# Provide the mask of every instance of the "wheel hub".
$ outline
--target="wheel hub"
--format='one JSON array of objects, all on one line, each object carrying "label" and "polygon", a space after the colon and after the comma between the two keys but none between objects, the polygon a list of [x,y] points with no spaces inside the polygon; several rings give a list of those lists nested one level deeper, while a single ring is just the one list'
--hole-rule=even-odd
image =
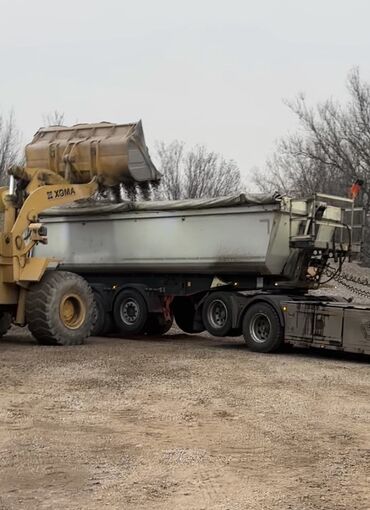
[{"label": "wheel hub", "polygon": [[269,317],[263,313],[257,313],[254,317],[250,324],[250,334],[254,341],[258,343],[265,343],[269,339],[271,332],[271,323]]},{"label": "wheel hub", "polygon": [[61,301],[59,313],[63,325],[69,329],[78,329],[82,325],[85,320],[86,316],[86,308],[81,298],[76,294],[66,294]]},{"label": "wheel hub", "polygon": [[139,316],[139,306],[137,302],[133,299],[128,299],[122,303],[121,310],[121,318],[124,323],[128,325],[132,325],[133,324],[138,320]]},{"label": "wheel hub", "polygon": [[221,300],[215,299],[210,305],[208,309],[208,320],[212,327],[217,329],[221,329],[226,323],[228,319],[228,311],[225,303]]}]

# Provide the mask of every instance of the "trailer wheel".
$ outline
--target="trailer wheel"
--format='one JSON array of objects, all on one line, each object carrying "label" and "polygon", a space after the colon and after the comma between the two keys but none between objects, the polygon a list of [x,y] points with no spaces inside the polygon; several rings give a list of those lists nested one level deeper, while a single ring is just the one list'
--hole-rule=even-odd
[{"label": "trailer wheel", "polygon": [[95,314],[95,318],[93,327],[91,332],[91,336],[104,336],[113,331],[113,319],[110,313],[106,311],[104,305],[102,296],[98,293],[94,293]]},{"label": "trailer wheel", "polygon": [[113,314],[115,323],[119,331],[123,335],[139,335],[144,333],[146,324],[148,319],[148,311],[146,302],[141,293],[134,289],[128,289],[120,292],[114,303]]},{"label": "trailer wheel", "polygon": [[1,313],[0,314],[0,337],[3,337],[7,332],[10,328],[12,320],[12,318],[10,314],[5,312]]},{"label": "trailer wheel", "polygon": [[173,324],[173,318],[170,320],[166,320],[162,314],[150,314],[147,323],[145,327],[145,333],[150,336],[163,335],[168,332],[171,328]]},{"label": "trailer wheel", "polygon": [[252,305],[248,308],[243,320],[243,333],[246,344],[252,351],[264,353],[271,352],[278,350],[283,341],[283,329],[281,325],[279,317],[275,309],[270,304],[259,302]]},{"label": "trailer wheel", "polygon": [[40,344],[59,345],[73,345],[82,344],[90,334],[93,325],[94,315],[94,308],[93,293],[87,282],[81,277],[73,273],[61,271],[52,271],[45,274],[40,282],[33,285],[28,292],[26,303],[26,319],[30,330]]},{"label": "trailer wheel", "polygon": [[203,325],[200,320],[196,321],[196,310],[195,305],[192,299],[188,297],[175,297],[173,304],[173,311],[175,320],[178,327],[183,331],[191,334],[203,332],[205,329]]},{"label": "trailer wheel", "polygon": [[110,334],[116,333],[117,331],[113,318],[112,313],[108,312],[105,312],[104,325],[103,330],[101,336],[106,336]]},{"label": "trailer wheel", "polygon": [[232,305],[232,298],[227,292],[215,292],[208,295],[203,304],[202,317],[203,322],[206,329],[212,335],[221,337],[231,335],[233,334],[232,321],[232,316],[233,312]]},{"label": "trailer wheel", "polygon": [[104,326],[105,312],[101,296],[99,294],[95,293],[94,294],[94,321],[91,333],[91,336],[100,336],[102,331],[103,331]]}]

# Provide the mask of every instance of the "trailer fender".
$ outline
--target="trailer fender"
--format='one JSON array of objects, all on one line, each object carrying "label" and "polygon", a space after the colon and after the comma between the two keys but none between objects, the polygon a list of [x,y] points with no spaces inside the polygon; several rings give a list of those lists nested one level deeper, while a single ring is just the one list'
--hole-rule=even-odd
[{"label": "trailer fender", "polygon": [[245,297],[237,293],[230,293],[231,295],[232,313],[232,325],[233,329],[238,329],[239,325],[241,324],[240,317],[245,306],[243,299],[240,298]]},{"label": "trailer fender", "polygon": [[106,312],[111,312],[113,308],[113,303],[114,291],[109,287],[108,287],[104,284],[95,283],[90,285],[95,295],[96,293],[100,298]]}]

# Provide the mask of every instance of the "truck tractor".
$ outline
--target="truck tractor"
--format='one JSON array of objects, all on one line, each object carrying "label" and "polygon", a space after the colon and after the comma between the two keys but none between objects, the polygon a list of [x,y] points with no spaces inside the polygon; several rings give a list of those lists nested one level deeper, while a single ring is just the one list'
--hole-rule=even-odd
[{"label": "truck tractor", "polygon": [[47,229],[38,216],[47,209],[92,197],[99,189],[116,186],[122,183],[132,189],[136,184],[147,189],[149,183],[157,183],[161,176],[151,161],[145,142],[141,122],[128,124],[113,124],[104,122],[96,124],[80,124],[70,127],[59,127],[41,128],[26,149],[26,166],[9,169],[10,186],[0,188],[0,200],[3,220],[0,249],[0,334],[4,335],[12,322],[21,326],[27,325],[39,343],[64,345],[79,344],[89,335],[94,322],[95,308],[93,292],[87,281],[77,273],[57,269],[60,261],[63,239],[54,240],[56,257],[40,256],[35,251],[36,245],[46,245],[48,241]]}]

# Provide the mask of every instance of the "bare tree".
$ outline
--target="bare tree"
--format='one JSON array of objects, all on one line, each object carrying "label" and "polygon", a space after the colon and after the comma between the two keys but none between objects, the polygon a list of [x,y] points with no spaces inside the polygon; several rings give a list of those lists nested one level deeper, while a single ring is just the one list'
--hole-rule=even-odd
[{"label": "bare tree", "polygon": [[157,153],[159,161],[159,169],[162,174],[161,183],[158,192],[164,198],[170,200],[176,200],[182,198],[182,182],[183,180],[181,170],[183,160],[185,143],[178,141],[174,141],[168,144],[161,142],[157,144]]},{"label": "bare tree", "polygon": [[43,116],[43,123],[47,126],[63,126],[65,121],[65,116],[64,112],[59,112],[58,110],[54,110],[54,111],[49,113],[45,116]]},{"label": "bare tree", "polygon": [[8,176],[7,171],[10,167],[19,163],[20,159],[20,135],[15,122],[14,112],[10,112],[8,116],[6,117],[0,114],[0,184],[3,185],[8,182]]},{"label": "bare tree", "polygon": [[187,198],[215,197],[240,192],[242,187],[242,182],[240,172],[235,162],[231,160],[226,160],[220,155],[214,152],[210,152],[203,146],[198,146],[186,151],[184,142],[174,141],[167,144],[162,142],[157,145],[157,153],[159,161],[159,169],[163,176],[157,195],[168,200]]},{"label": "bare tree", "polygon": [[301,195],[316,191],[338,194],[343,196],[354,181],[359,178],[364,181],[363,191],[358,201],[365,207],[369,208],[370,176],[370,84],[361,81],[358,68],[350,72],[347,82],[349,101],[344,105],[330,99],[313,107],[308,106],[305,97],[301,94],[294,102],[287,102],[288,106],[298,119],[300,128],[297,133],[284,138],[279,142],[275,153],[267,163],[265,172],[255,172],[254,180],[260,189],[265,190],[276,189]]}]

